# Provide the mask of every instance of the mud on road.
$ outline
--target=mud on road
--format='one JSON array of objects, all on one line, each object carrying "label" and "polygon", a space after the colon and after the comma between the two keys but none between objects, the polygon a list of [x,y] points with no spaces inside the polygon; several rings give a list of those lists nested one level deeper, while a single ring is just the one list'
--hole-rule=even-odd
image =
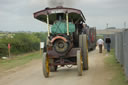
[{"label": "mud on road", "polygon": [[42,62],[43,61],[39,60],[33,61],[30,63],[20,68],[12,70],[14,71],[7,74],[8,75],[2,76],[0,78],[0,85],[108,85],[108,80],[109,82],[110,74],[109,76],[106,67],[105,69],[104,62],[104,58],[107,57],[103,54],[99,54],[98,51],[98,49],[96,49],[96,50],[89,53],[89,70],[83,72],[83,76],[78,76],[77,73],[77,67],[75,66],[72,67],[74,68],[69,69],[65,67],[63,68],[59,68],[57,72],[54,72],[50,73],[50,77],[48,78],[44,78],[42,71],[42,66],[41,68]]}]

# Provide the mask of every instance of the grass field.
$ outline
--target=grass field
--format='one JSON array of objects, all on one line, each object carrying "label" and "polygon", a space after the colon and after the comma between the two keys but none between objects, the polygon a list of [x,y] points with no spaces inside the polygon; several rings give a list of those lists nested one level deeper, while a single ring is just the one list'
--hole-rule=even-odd
[{"label": "grass field", "polygon": [[14,34],[9,33],[11,34],[1,33],[0,32],[0,37],[5,37],[3,36],[8,37],[10,37],[14,35]]},{"label": "grass field", "polygon": [[5,36],[5,34],[0,33],[0,37],[1,37]]},{"label": "grass field", "polygon": [[0,60],[0,71],[9,70],[7,69],[15,68],[15,67],[23,65],[33,60],[33,59],[37,59],[41,58],[40,53],[41,52],[32,52],[34,53],[29,53],[17,56],[13,57],[12,59],[4,60]]},{"label": "grass field", "polygon": [[123,66],[122,68],[121,65],[118,63],[117,62],[114,55],[114,50],[112,50],[109,54],[109,58],[108,56],[105,60],[105,64],[107,68],[108,70],[109,68],[109,72],[110,70],[113,76],[111,80],[110,81],[110,85],[128,85],[128,82],[126,82],[125,75],[123,70]]}]

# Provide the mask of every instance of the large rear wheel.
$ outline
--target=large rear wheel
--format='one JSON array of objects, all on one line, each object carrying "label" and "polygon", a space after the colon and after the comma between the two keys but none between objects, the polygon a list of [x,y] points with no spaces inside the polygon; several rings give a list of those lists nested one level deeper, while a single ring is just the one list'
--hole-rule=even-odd
[{"label": "large rear wheel", "polygon": [[88,70],[88,43],[86,34],[83,34],[79,36],[79,46],[81,49],[83,62],[83,70]]},{"label": "large rear wheel", "polygon": [[83,63],[82,59],[81,52],[79,49],[77,52],[77,63],[78,75],[81,76],[82,76],[83,67]]},{"label": "large rear wheel", "polygon": [[46,53],[44,53],[43,56],[43,73],[45,78],[48,78],[49,76],[50,71],[49,66],[49,61],[48,57]]}]

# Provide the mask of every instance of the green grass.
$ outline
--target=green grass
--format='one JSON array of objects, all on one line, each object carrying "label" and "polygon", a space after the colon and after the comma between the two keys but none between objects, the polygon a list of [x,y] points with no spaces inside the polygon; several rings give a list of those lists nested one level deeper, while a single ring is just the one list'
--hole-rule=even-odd
[{"label": "green grass", "polygon": [[0,33],[0,37],[4,37],[2,36],[10,37],[14,35],[12,34]]},{"label": "green grass", "polygon": [[12,59],[4,60],[0,60],[0,70],[3,70],[1,71],[6,70],[13,68],[15,68],[15,67],[23,65],[35,59],[40,59],[41,57],[39,52],[32,52],[34,53],[29,53],[17,56],[13,57]]},{"label": "green grass", "polygon": [[0,32],[0,37],[4,36],[6,34],[1,34]]},{"label": "green grass", "polygon": [[125,73],[124,75],[123,67],[120,67],[122,66],[118,63],[117,62],[115,58],[114,51],[113,49],[109,54],[109,58],[108,56],[105,60],[105,65],[106,65],[108,70],[113,73],[112,79],[110,81],[110,85],[128,85],[128,82],[126,82]]},{"label": "green grass", "polygon": [[97,33],[96,37],[97,41],[99,39],[104,39],[104,36],[102,35],[98,35]]}]

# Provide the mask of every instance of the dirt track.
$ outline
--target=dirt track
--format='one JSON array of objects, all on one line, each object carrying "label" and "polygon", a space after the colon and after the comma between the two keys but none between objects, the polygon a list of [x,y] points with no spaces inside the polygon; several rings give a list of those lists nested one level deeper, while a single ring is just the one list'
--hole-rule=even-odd
[{"label": "dirt track", "polygon": [[22,67],[17,69],[13,69],[13,72],[11,72],[7,75],[3,77],[0,77],[0,85],[108,85],[108,81],[110,78],[106,69],[104,66],[104,57],[106,57],[102,54],[99,54],[97,49],[94,51],[89,53],[89,70],[83,72],[83,76],[78,76],[77,73],[77,69],[75,65],[72,69],[62,68],[58,68],[60,69],[56,72],[54,72],[50,73],[50,78],[44,78],[42,72],[41,64],[41,60],[37,60],[30,63]]}]

